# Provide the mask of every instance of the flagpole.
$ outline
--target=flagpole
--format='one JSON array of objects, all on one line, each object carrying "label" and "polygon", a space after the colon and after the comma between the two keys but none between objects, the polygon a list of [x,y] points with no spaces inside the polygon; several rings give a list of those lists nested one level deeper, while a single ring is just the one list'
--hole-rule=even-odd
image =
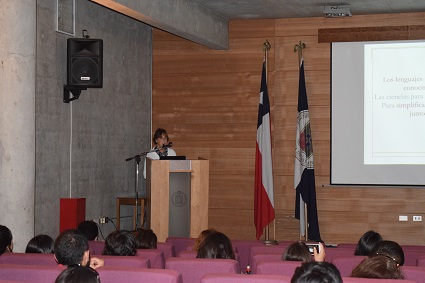
[{"label": "flagpole", "polygon": [[[266,82],[267,80],[268,74],[267,69],[268,71],[268,52],[271,48],[271,45],[267,39],[263,44],[262,46],[264,54],[265,67],[266,71]],[[270,240],[269,231],[270,226],[268,224],[265,228],[265,241],[264,241],[266,245],[276,245],[279,243],[275,240]],[[274,239],[276,238],[275,227],[275,219],[273,220],[274,226]]]},{"label": "flagpole", "polygon": [[[304,201],[304,215],[305,220],[304,222],[305,226],[304,228],[305,234],[304,236],[301,232],[301,226],[300,229],[300,240],[304,240],[307,241],[308,239],[308,214],[307,205]],[[301,68],[301,61],[303,57],[302,53],[303,51],[306,47],[305,43],[299,41],[299,43],[294,45],[294,53],[297,52],[298,52],[298,56],[299,68]]]}]

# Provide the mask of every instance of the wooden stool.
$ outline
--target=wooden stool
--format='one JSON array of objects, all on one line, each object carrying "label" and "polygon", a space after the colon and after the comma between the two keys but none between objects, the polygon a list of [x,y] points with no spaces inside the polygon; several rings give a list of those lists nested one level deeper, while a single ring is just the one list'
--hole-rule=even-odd
[{"label": "wooden stool", "polygon": [[116,206],[116,216],[117,228],[120,229],[120,209],[121,205],[130,205],[134,206],[133,219],[133,230],[136,230],[137,226],[136,220],[137,218],[138,206],[142,207],[141,208],[140,226],[141,228],[143,224],[143,220],[145,209],[145,202],[146,198],[137,198],[137,207],[136,204],[136,198],[134,197],[117,197]]}]

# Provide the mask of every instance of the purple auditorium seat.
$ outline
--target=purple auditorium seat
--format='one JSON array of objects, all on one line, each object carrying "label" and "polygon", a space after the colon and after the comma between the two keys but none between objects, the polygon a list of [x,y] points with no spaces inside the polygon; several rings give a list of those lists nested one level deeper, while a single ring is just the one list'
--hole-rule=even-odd
[{"label": "purple auditorium seat", "polygon": [[234,248],[235,253],[238,253],[241,270],[244,270],[249,264],[249,259],[250,251],[251,247],[256,246],[265,246],[264,242],[262,241],[254,241],[236,240],[232,240],[232,244]]},{"label": "purple auditorium seat", "polygon": [[357,256],[351,255],[353,256],[336,256],[332,258],[332,262],[337,268],[340,272],[341,276],[345,276],[348,277],[351,275],[352,271],[360,262],[366,258],[366,256]]},{"label": "purple auditorium seat", "polygon": [[226,259],[197,259],[184,258],[176,257],[167,259],[165,269],[171,270],[175,270],[181,273],[184,283],[199,283],[204,275],[212,273],[223,274],[240,274],[240,268],[239,264],[236,260]]},{"label": "purple auditorium seat", "polygon": [[156,249],[137,249],[137,256],[149,259],[150,261],[150,267],[156,269],[164,269],[165,265],[165,259],[164,252],[160,250]]},{"label": "purple auditorium seat", "polygon": [[405,276],[405,279],[409,280],[416,281],[416,283],[425,283],[425,267],[413,266],[401,266],[401,270]]},{"label": "purple auditorium seat", "polygon": [[176,255],[179,254],[180,251],[187,250],[185,249],[189,246],[193,246],[196,240],[196,238],[178,237],[169,237],[166,239],[166,243],[170,243],[174,245],[175,247],[175,251]]},{"label": "purple auditorium seat", "polygon": [[90,255],[102,255],[104,248],[105,242],[101,241],[88,241],[89,245]]},{"label": "purple auditorium seat", "polygon": [[158,242],[157,245],[157,249],[162,250],[164,253],[165,258],[174,257],[176,256],[175,248],[174,244],[170,243],[162,242]]},{"label": "purple auditorium seat", "polygon": [[234,274],[208,274],[202,277],[201,283],[259,283],[291,283],[291,276],[275,275],[256,275]]},{"label": "purple auditorium seat", "polygon": [[425,255],[421,256],[420,255],[417,259],[416,267],[417,266],[425,267]]},{"label": "purple auditorium seat", "polygon": [[53,254],[26,253],[4,253],[4,254],[0,256],[0,263],[3,264],[12,264],[25,265],[50,266],[54,267],[58,265],[55,259]]},{"label": "purple auditorium seat", "polygon": [[418,259],[421,258],[424,254],[424,252],[419,250],[406,250],[405,252],[404,250],[404,255],[405,259],[404,266],[416,266],[417,264]]},{"label": "purple auditorium seat", "polygon": [[356,249],[357,244],[351,243],[341,243],[337,245],[336,248],[351,249],[353,250],[353,254],[354,254],[354,250]]},{"label": "purple auditorium seat", "polygon": [[105,266],[97,269],[102,283],[114,283],[118,282],[135,283],[149,283],[153,282],[158,283],[183,283],[182,277],[180,273],[176,271],[172,270],[156,269],[146,269],[130,268],[126,267],[122,268],[109,267]]},{"label": "purple auditorium seat", "polygon": [[178,257],[189,258],[196,258],[197,254],[197,252],[193,251],[183,250],[185,251],[181,251],[178,255]]},{"label": "purple auditorium seat", "polygon": [[267,261],[259,262],[257,266],[257,273],[255,274],[272,275],[280,275],[291,276],[295,273],[294,272],[297,267],[301,266],[302,262],[300,261],[285,261],[279,260],[281,261]]},{"label": "purple auditorium seat", "polygon": [[57,277],[62,271],[64,267],[52,266],[45,266],[41,265],[37,266],[33,265],[28,265],[6,264],[0,264],[0,278],[3,280],[8,280],[30,282],[37,283],[54,282]]},{"label": "purple auditorium seat", "polygon": [[419,245],[401,245],[401,246],[404,252],[405,251],[412,250],[417,251],[421,251],[425,253],[425,246]]},{"label": "purple auditorium seat", "polygon": [[115,267],[122,267],[141,268],[149,268],[151,267],[150,260],[147,258],[139,256],[121,256],[103,255],[99,255],[95,257],[97,257],[104,260],[105,266],[110,267],[108,266]]},{"label": "purple auditorium seat", "polygon": [[248,261],[248,265],[252,265],[252,259],[254,255],[261,254],[277,254],[282,255],[286,248],[286,246],[281,246],[278,245],[274,246],[255,246],[251,247]]},{"label": "purple auditorium seat", "polygon": [[259,262],[282,261],[281,260],[281,254],[255,254],[251,259],[251,265],[250,265],[252,273],[255,274],[257,273],[257,267]]},{"label": "purple auditorium seat", "polygon": [[332,262],[333,257],[340,256],[353,256],[355,251],[349,248],[348,249],[344,248],[328,247],[325,248],[326,256],[325,261],[328,262]]},{"label": "purple auditorium seat", "polygon": [[344,277],[342,277],[343,281],[343,283],[415,283],[415,281],[410,280],[392,279],[380,279],[362,278]]}]

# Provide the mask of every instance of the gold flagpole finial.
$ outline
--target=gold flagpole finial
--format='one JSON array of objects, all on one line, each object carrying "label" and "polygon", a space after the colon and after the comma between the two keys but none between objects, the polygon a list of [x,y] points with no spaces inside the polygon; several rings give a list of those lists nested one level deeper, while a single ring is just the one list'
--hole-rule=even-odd
[{"label": "gold flagpole finial", "polygon": [[263,44],[263,51],[266,52],[270,50],[271,49],[271,45],[267,39]]},{"label": "gold flagpole finial", "polygon": [[301,63],[302,53],[303,49],[307,48],[306,47],[305,43],[304,43],[300,41],[299,42],[298,44],[295,44],[294,49],[294,53],[298,51],[299,66]]}]

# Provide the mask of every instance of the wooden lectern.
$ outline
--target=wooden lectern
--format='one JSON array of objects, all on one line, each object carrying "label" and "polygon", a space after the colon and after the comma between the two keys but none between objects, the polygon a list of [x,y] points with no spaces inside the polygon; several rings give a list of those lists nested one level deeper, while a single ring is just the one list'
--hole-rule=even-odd
[{"label": "wooden lectern", "polygon": [[165,242],[166,238],[170,236],[183,237],[191,237],[196,238],[203,230],[208,229],[208,208],[209,186],[209,160],[200,158],[197,160],[154,160],[146,158],[146,185],[147,227],[153,230],[157,237],[159,242]]}]

